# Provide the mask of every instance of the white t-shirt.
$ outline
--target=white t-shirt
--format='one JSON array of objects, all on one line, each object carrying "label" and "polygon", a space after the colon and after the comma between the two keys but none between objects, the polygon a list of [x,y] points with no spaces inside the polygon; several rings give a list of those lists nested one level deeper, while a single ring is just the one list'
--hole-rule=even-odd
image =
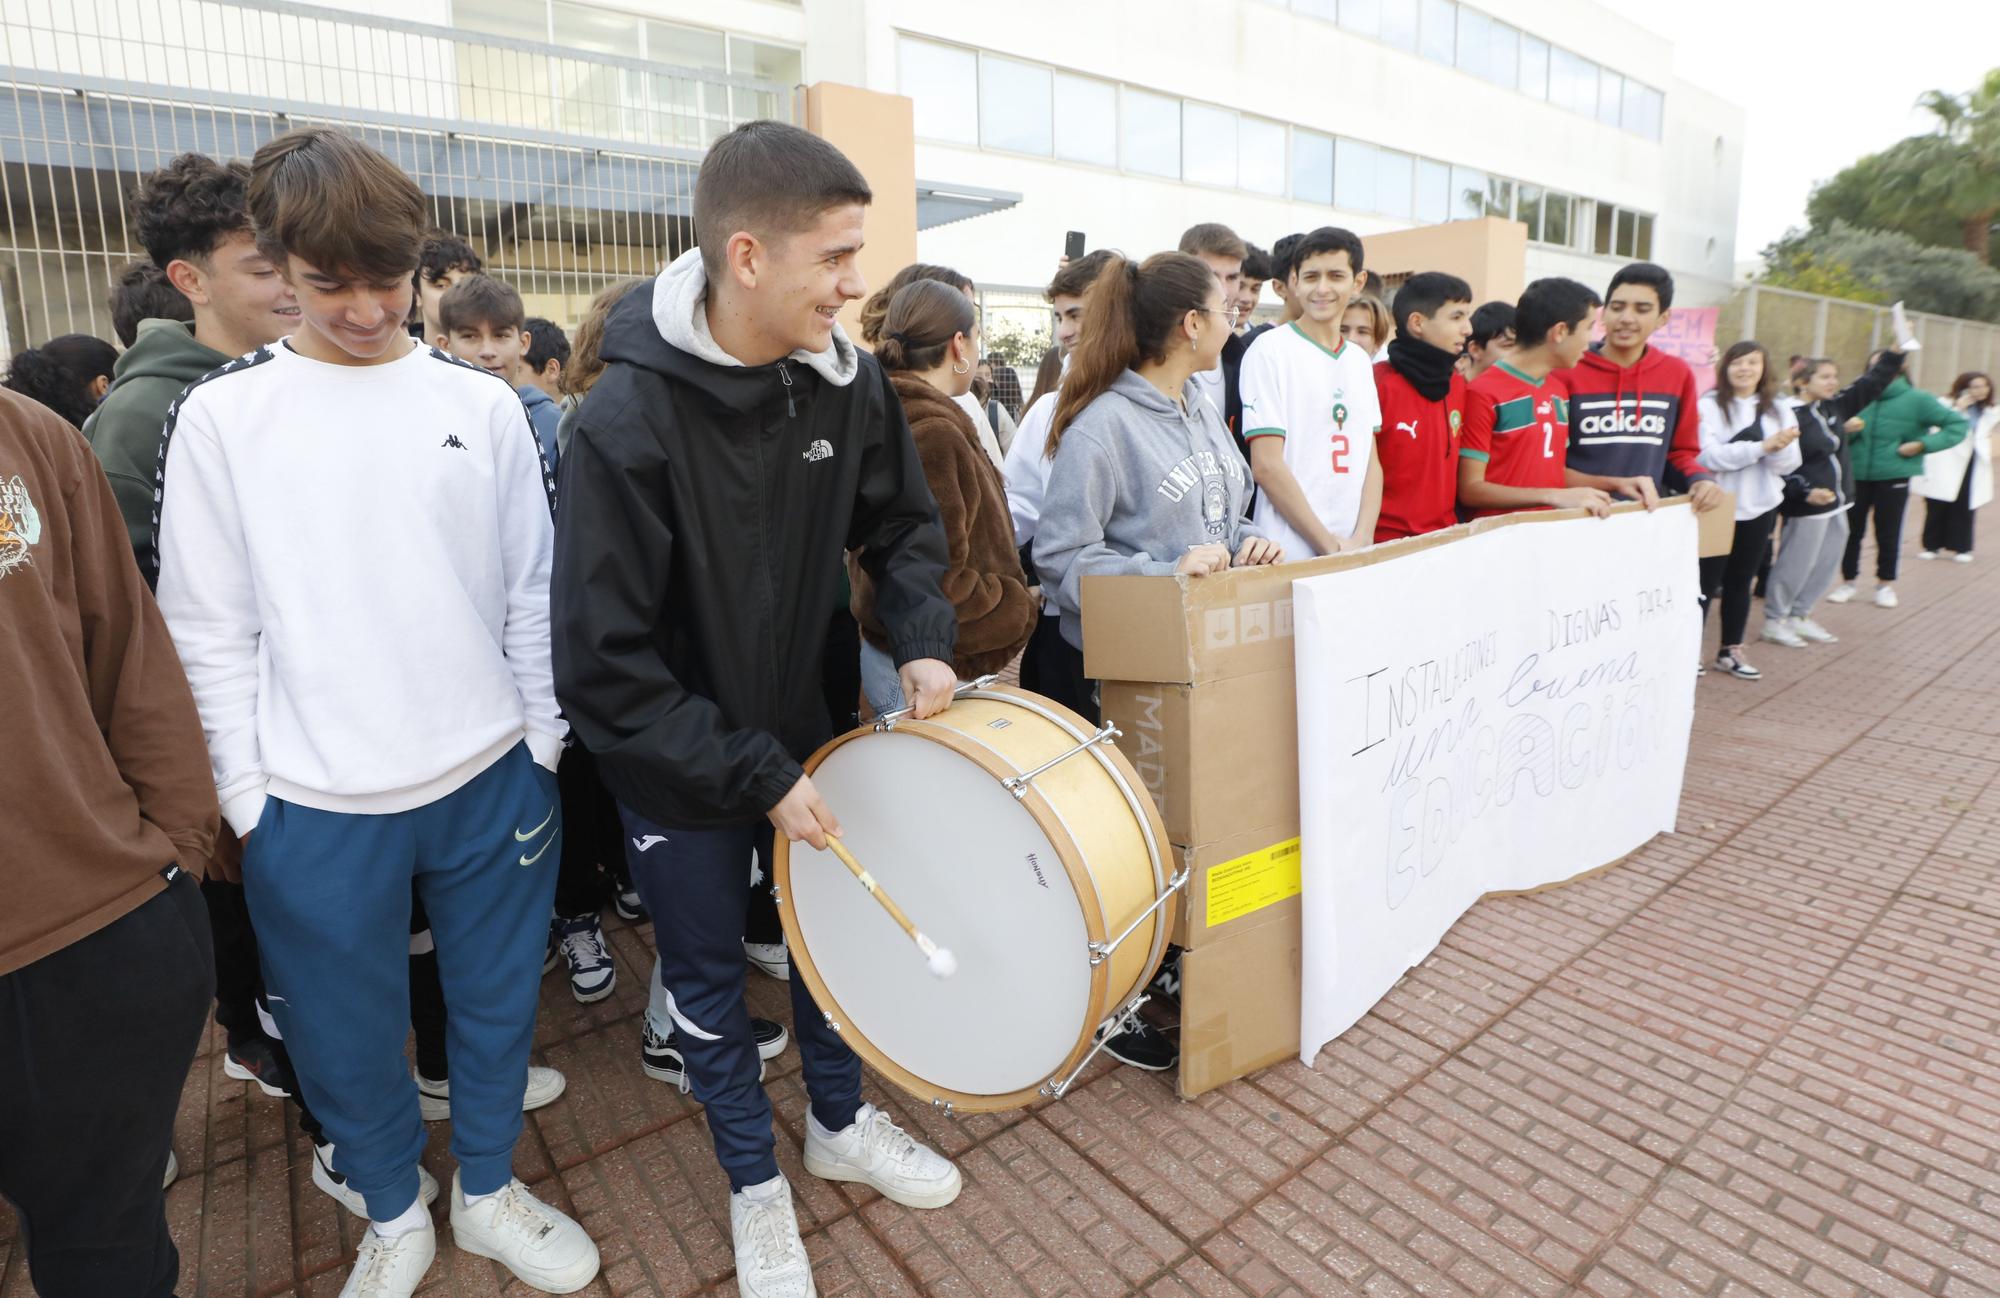
[{"label": "white t-shirt", "polygon": [[[1700,465],[1716,475],[1717,485],[1736,496],[1736,521],[1750,521],[1778,507],[1783,501],[1783,477],[1801,467],[1802,452],[1796,441],[1777,454],[1765,455],[1762,442],[1789,428],[1797,428],[1796,406],[1779,400],[1759,418],[1754,398],[1732,397],[1726,412],[1718,405],[1711,391],[1699,400]],[[1758,425],[1757,440],[1733,441],[1737,433],[1748,428],[1755,421]]]},{"label": "white t-shirt", "polygon": [[[1252,343],[1242,363],[1240,383],[1245,443],[1264,435],[1284,438],[1284,458],[1322,524],[1339,537],[1351,534],[1358,522],[1370,460],[1382,420],[1371,361],[1361,349],[1345,342],[1331,351],[1309,338],[1293,323],[1265,332]],[[1259,493],[1253,519],[1266,536],[1283,545],[1288,562],[1316,557],[1317,550],[1281,516],[1267,493]]]},{"label": "white t-shirt", "polygon": [[984,405],[969,391],[953,399],[970,417],[982,448],[996,468],[1001,467],[1003,458],[997,437]]}]

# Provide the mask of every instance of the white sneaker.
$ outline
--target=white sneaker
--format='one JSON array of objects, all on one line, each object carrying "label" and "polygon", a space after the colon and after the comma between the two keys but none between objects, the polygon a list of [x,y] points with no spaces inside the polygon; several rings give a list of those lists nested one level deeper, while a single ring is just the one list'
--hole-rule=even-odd
[{"label": "white sneaker", "polygon": [[1761,639],[1788,647],[1801,649],[1807,647],[1807,642],[1794,628],[1792,619],[1781,617],[1766,619],[1761,634]]},{"label": "white sneaker", "polygon": [[1792,630],[1807,641],[1822,644],[1838,643],[1839,638],[1809,617],[1793,618],[1792,623]]},{"label": "white sneaker", "polygon": [[177,1159],[170,1149],[165,1169],[163,1180],[163,1189],[172,1185],[180,1174]]},{"label": "white sneaker", "polygon": [[[529,1066],[522,1107],[523,1111],[532,1111],[551,1104],[563,1094],[566,1088],[566,1077],[556,1069],[539,1066]],[[425,1122],[442,1121],[450,1119],[449,1080],[434,1081],[419,1074],[414,1076],[419,1090],[421,1115]]]},{"label": "white sneaker", "polygon": [[454,1241],[459,1250],[498,1261],[524,1283],[545,1293],[568,1294],[583,1288],[597,1276],[600,1266],[599,1249],[577,1222],[534,1196],[518,1179],[511,1179],[505,1187],[473,1204],[466,1203],[458,1175],[455,1171],[450,1217]]},{"label": "white sneaker", "polygon": [[1892,586],[1883,585],[1877,588],[1872,601],[1876,607],[1888,609],[1898,607],[1899,600]]},{"label": "white sneaker", "polygon": [[918,1142],[872,1104],[862,1104],[852,1124],[838,1133],[827,1131],[809,1111],[803,1163],[809,1172],[824,1179],[865,1183],[893,1201],[911,1208],[938,1208],[950,1204],[959,1194],[963,1183],[958,1169],[946,1158]]},{"label": "white sneaker", "polygon": [[[365,1219],[369,1217],[364,1196],[332,1167],[334,1145],[315,1146],[312,1175],[313,1184],[356,1216]],[[428,1170],[418,1165],[419,1199],[427,1209],[435,1203],[440,1193],[439,1183]]]},{"label": "white sneaker", "polygon": [[1929,561],[1934,560],[1939,557],[1938,552],[1926,549],[1919,552],[1917,556],[1920,560]]},{"label": "white sneaker", "polygon": [[774,979],[789,981],[790,965],[788,949],[784,943],[754,943],[746,940],[743,944],[748,963]]},{"label": "white sneaker", "polygon": [[427,1220],[422,1227],[387,1240],[371,1229],[364,1232],[356,1261],[338,1298],[408,1298],[415,1293],[435,1258],[436,1230]]},{"label": "white sneaker", "polygon": [[739,1292],[743,1298],[815,1298],[816,1292],[808,1256],[799,1233],[789,1184],[781,1174],[773,1180],[730,1194],[730,1212]]},{"label": "white sneaker", "polygon": [[1966,564],[1974,561],[1974,555],[1970,552],[1955,553],[1952,557],[1952,561],[1961,564]]},{"label": "white sneaker", "polygon": [[1851,601],[1855,596],[1858,590],[1852,582],[1843,582],[1827,595],[1827,602],[1835,604],[1844,604]]}]

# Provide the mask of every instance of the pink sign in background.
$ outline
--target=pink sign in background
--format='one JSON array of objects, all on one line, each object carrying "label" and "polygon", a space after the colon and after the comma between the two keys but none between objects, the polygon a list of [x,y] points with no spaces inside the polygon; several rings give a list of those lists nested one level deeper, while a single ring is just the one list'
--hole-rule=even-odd
[{"label": "pink sign in background", "polygon": [[[1704,394],[1714,387],[1714,369],[1718,353],[1716,340],[1719,312],[1717,307],[1675,308],[1650,340],[1649,345],[1686,361],[1693,371],[1698,393]],[[1605,336],[1601,320],[1594,330],[1593,339],[1600,340]]]}]

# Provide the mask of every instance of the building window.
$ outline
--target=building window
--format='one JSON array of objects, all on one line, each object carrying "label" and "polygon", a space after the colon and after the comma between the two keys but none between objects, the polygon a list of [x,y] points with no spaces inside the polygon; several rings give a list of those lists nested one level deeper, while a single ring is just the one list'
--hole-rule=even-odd
[{"label": "building window", "polygon": [[1179,177],[1181,165],[1181,104],[1179,100],[1127,87],[1120,87],[1120,158],[1124,169],[1137,173],[1166,177]]},{"label": "building window", "polygon": [[1607,69],[1600,69],[1600,76],[1596,116],[1600,123],[1615,127],[1619,125],[1622,107],[1624,81],[1621,76]]},{"label": "building window", "polygon": [[966,145],[979,143],[978,59],[971,50],[905,38],[898,43],[899,90],[914,101],[918,134],[924,138]]},{"label": "building window", "polygon": [[1441,223],[1452,219],[1452,192],[1451,169],[1445,164],[1422,158],[1417,165],[1416,219],[1428,223]]},{"label": "building window", "polygon": [[1490,26],[1488,35],[1487,76],[1494,84],[1510,90],[1518,89],[1520,81],[1519,31],[1506,23],[1495,21]]},{"label": "building window", "polygon": [[1544,194],[1540,187],[1524,183],[1519,187],[1516,218],[1526,226],[1528,240],[1538,242],[1544,241],[1543,201]]},{"label": "building window", "polygon": [[1490,79],[1487,69],[1490,29],[1493,21],[1482,12],[1466,7],[1460,7],[1457,16],[1456,45],[1456,64],[1462,70],[1481,79]]},{"label": "building window", "polygon": [[1182,118],[1183,137],[1181,176],[1190,182],[1227,187],[1237,185],[1237,120],[1233,112],[1208,105],[1189,102],[1183,105]]},{"label": "building window", "polygon": [[1420,52],[1425,58],[1449,65],[1454,63],[1456,15],[1456,7],[1451,0],[1421,0]]},{"label": "building window", "polygon": [[1549,95],[1549,72],[1550,48],[1547,42],[1523,33],[1520,39],[1520,70],[1519,87],[1522,92],[1538,99],[1547,99]]},{"label": "building window", "polygon": [[1542,203],[1542,218],[1543,240],[1549,244],[1566,247],[1572,242],[1572,198],[1567,195],[1551,192],[1544,195]]},{"label": "building window", "polygon": [[1372,212],[1377,210],[1376,190],[1377,164],[1375,146],[1341,137],[1336,141],[1334,174],[1335,188],[1335,206],[1356,212]]},{"label": "building window", "polygon": [[1054,78],[1054,122],[1055,154],[1059,159],[1116,168],[1118,159],[1116,86],[1112,83],[1058,72]]},{"label": "building window", "polygon": [[1486,215],[1486,202],[1487,178],[1484,172],[1476,169],[1453,166],[1452,171],[1452,205],[1450,219],[1474,219]]},{"label": "building window", "polygon": [[1419,48],[1419,0],[1381,0],[1380,39],[1393,47],[1414,53]]},{"label": "building window", "polygon": [[1392,150],[1382,149],[1377,151],[1375,191],[1376,210],[1383,215],[1410,220],[1413,216],[1414,159],[1410,155]]},{"label": "building window", "polygon": [[1339,0],[1338,22],[1342,27],[1358,35],[1374,38],[1379,37],[1381,25],[1381,0]]},{"label": "building window", "polygon": [[1292,133],[1292,154],[1291,165],[1292,195],[1295,200],[1331,206],[1333,202],[1334,142],[1332,138],[1315,132],[1295,128]]},{"label": "building window", "polygon": [[1621,123],[1623,128],[1655,141],[1661,140],[1663,124],[1663,96],[1661,92],[1629,79],[1625,82],[1624,99],[1621,114]]},{"label": "building window", "polygon": [[1633,255],[1637,260],[1650,261],[1653,256],[1653,232],[1654,218],[1649,215],[1637,215],[1637,228]]},{"label": "building window", "polygon": [[1279,196],[1286,193],[1286,132],[1283,124],[1245,115],[1238,118],[1238,185],[1249,191]]},{"label": "building window", "polygon": [[1053,152],[1052,87],[1049,69],[983,53],[979,59],[979,128],[981,144],[986,147],[1047,156]]},{"label": "building window", "polygon": [[1611,255],[1613,251],[1613,233],[1616,213],[1616,209],[1609,204],[1597,203],[1595,207],[1595,226],[1591,250],[1600,255]]},{"label": "building window", "polygon": [[1337,20],[1338,0],[1292,0],[1292,6],[1295,11],[1331,22]]},{"label": "building window", "polygon": [[[728,41],[728,71],[733,75],[746,76],[787,86],[795,86],[803,82],[803,58],[800,50],[732,35]],[[730,91],[733,118],[740,121],[779,117],[782,111],[776,93],[733,87]],[[653,30],[666,24],[648,22],[648,58],[659,59],[653,45]]]},{"label": "building window", "polygon": [[1565,50],[1558,48],[1553,51],[1551,66],[1550,101],[1560,107],[1588,116],[1595,116],[1597,104],[1597,70],[1595,65]]}]

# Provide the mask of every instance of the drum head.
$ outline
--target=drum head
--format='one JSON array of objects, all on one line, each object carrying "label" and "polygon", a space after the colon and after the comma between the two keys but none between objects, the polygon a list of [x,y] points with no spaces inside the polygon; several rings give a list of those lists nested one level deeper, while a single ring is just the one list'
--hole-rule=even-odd
[{"label": "drum head", "polygon": [[846,1017],[843,1034],[858,1034],[896,1065],[941,1088],[973,1095],[1000,1095],[1036,1086],[1052,1076],[1077,1045],[1086,1027],[1092,982],[1085,915],[1058,853],[1031,813],[993,775],[947,746],[918,736],[893,732],[860,736],[829,751],[811,778],[840,820],[846,846],[922,931],[955,955],[959,969],[951,979],[934,978],[922,953],[836,857],[801,844],[791,846],[787,902],[808,958]]}]

